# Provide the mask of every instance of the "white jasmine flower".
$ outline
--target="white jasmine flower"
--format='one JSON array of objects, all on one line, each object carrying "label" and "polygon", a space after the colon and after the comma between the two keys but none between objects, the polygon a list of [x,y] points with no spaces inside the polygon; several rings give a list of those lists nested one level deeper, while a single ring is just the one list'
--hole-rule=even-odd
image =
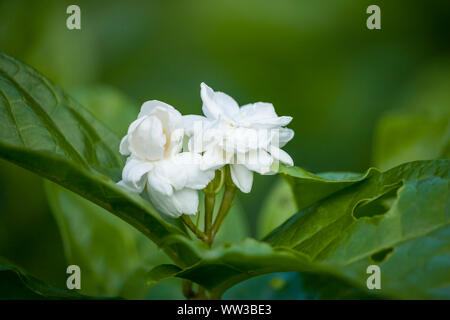
[{"label": "white jasmine flower", "polygon": [[120,146],[121,154],[129,156],[122,173],[122,179],[119,184],[134,192],[141,193],[147,185],[147,193],[155,207],[163,213],[173,217],[178,217],[184,214],[195,214],[198,209],[198,190],[204,188],[214,177],[214,170],[200,170],[201,155],[190,152],[181,152],[184,134],[183,122],[181,114],[171,106],[159,101],[153,100],[144,103],[136,120],[130,124],[127,135],[122,139]]},{"label": "white jasmine flower", "polygon": [[275,174],[273,165],[279,161],[288,165],[293,165],[293,160],[286,152],[280,149],[293,138],[294,134],[293,130],[284,127],[291,122],[292,117],[283,116],[279,117],[276,113],[272,104],[260,102],[249,104],[239,107],[238,103],[230,96],[222,92],[215,92],[203,82],[201,88],[201,96],[203,103],[202,111],[206,117],[191,115],[183,117],[186,133],[191,136],[189,143],[189,151],[202,152],[204,162],[202,166],[202,170],[216,169],[226,164],[230,164],[231,174],[234,184],[244,193],[250,192],[253,180],[253,171],[262,174]]}]

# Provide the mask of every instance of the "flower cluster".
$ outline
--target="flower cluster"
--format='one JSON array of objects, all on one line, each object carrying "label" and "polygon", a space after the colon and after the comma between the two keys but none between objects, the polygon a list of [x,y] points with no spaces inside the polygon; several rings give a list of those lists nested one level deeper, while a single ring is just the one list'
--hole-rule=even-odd
[{"label": "flower cluster", "polygon": [[[202,109],[205,116],[191,115],[183,116],[172,106],[156,100],[148,101],[143,104],[137,119],[130,124],[127,135],[121,140],[120,153],[128,157],[119,184],[134,192],[141,193],[146,189],[150,199],[156,208],[163,213],[173,217],[179,217],[184,214],[191,215],[197,213],[199,200],[198,191],[205,188],[214,179],[216,170],[228,165],[232,183],[244,193],[250,192],[253,181],[253,172],[263,174],[275,174],[278,161],[293,166],[292,158],[281,149],[294,135],[293,130],[284,127],[293,119],[289,117],[278,117],[272,104],[259,102],[239,107],[236,101],[225,93],[214,91],[202,82],[201,87]],[[186,139],[188,144],[182,145]]]}]

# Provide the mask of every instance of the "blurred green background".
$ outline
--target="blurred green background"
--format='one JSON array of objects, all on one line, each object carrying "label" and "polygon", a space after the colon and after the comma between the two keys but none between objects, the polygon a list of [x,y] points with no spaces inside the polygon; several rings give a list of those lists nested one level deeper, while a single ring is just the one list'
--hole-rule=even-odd
[{"label": "blurred green background", "polygon": [[[200,84],[203,80],[213,88],[230,94],[241,104],[259,101],[273,102],[279,115],[290,115],[294,117],[290,127],[295,130],[295,137],[285,148],[293,157],[296,165],[312,171],[362,171],[372,165],[375,127],[384,111],[400,108],[408,113],[409,108],[450,108],[450,1],[376,1],[332,0],[310,1],[303,0],[263,1],[228,0],[224,1],[55,1],[0,1],[0,50],[31,65],[92,109],[112,129],[122,136],[144,101],[152,99],[162,100],[176,107],[184,114],[201,113]],[[65,286],[66,266],[60,234],[46,200],[41,178],[1,160],[0,165],[0,255],[8,258],[43,280],[60,287]],[[251,194],[239,195],[253,236],[257,235],[255,220],[276,178],[271,176],[257,176]],[[381,7],[381,30],[367,30],[366,25],[366,7],[374,3]],[[81,30],[67,30],[66,25],[66,7],[77,3],[81,9]],[[129,106],[126,112],[108,116],[108,110],[95,110],[101,105],[114,109],[119,104]]]}]

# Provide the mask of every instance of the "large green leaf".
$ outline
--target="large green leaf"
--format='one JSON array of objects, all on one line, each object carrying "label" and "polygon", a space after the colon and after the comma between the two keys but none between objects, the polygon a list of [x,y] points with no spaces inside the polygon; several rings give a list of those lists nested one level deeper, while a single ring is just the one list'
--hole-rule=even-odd
[{"label": "large green leaf", "polygon": [[25,271],[6,260],[0,257],[0,300],[7,299],[29,300],[31,299],[35,300],[54,299],[93,299],[92,297],[86,296],[70,290],[55,288],[26,273]]},{"label": "large green leaf", "polygon": [[[184,252],[191,250],[191,256],[197,256],[199,260],[192,266],[181,270],[175,275],[200,283],[209,289],[214,297],[218,297],[227,289],[237,283],[260,274],[283,271],[298,271],[320,273],[332,275],[362,289],[367,293],[375,293],[366,288],[366,268],[374,263],[381,267],[382,289],[375,292],[383,297],[410,298],[450,298],[450,292],[450,250],[449,169],[450,159],[407,163],[383,173],[373,169],[357,182],[324,197],[295,215],[266,238],[264,243],[249,239],[239,244],[227,244],[211,250],[185,242]],[[327,183],[319,176],[315,191],[319,192],[318,186]],[[312,185],[308,178],[304,183]],[[334,179],[328,183],[335,185]]]},{"label": "large green leaf", "polygon": [[286,246],[309,256],[315,262],[333,266],[334,269],[351,278],[362,281],[368,264],[380,264],[382,268],[383,291],[394,296],[417,298],[422,297],[433,298],[450,296],[449,279],[450,230],[449,191],[449,159],[408,163],[382,173],[376,171],[362,182],[335,194],[301,211],[288,222],[268,236],[267,241],[275,246]]},{"label": "large green leaf", "polygon": [[146,283],[147,278],[146,274],[153,266],[169,262],[168,257],[140,232],[122,220],[102,208],[70,191],[55,184],[47,181],[45,187],[51,208],[60,230],[68,263],[78,265],[82,271],[82,287],[80,292],[92,296],[120,296],[124,298],[144,298],[149,288]]},{"label": "large green leaf", "polygon": [[[372,297],[352,286],[331,276],[298,272],[290,272],[286,273],[278,273],[261,276],[254,279],[250,279],[228,290],[224,296],[225,299],[253,298],[264,299],[360,299],[372,298]],[[258,221],[258,233],[260,237],[265,236],[279,226],[298,211],[292,190],[286,179],[279,178],[274,185],[268,196],[264,202]],[[336,178],[337,174],[320,174],[320,176],[332,176]],[[350,176],[350,174],[346,174],[340,173],[341,176]]]},{"label": "large green leaf", "polygon": [[374,299],[378,297],[374,294],[370,294],[335,277],[329,275],[298,272],[283,272],[281,273],[272,273],[252,278],[236,285],[223,294],[223,299],[239,300],[240,299],[249,299],[282,300],[287,299],[306,300],[337,299],[341,300],[348,299],[357,300]]},{"label": "large green leaf", "polygon": [[268,196],[265,200],[258,218],[258,233],[259,237],[266,236],[271,231],[280,225],[298,211],[296,203],[294,199],[292,191],[288,183],[283,179],[279,178],[274,185]]},{"label": "large green leaf", "polygon": [[[147,280],[147,272],[156,265],[169,262],[169,258],[148,239],[141,233],[122,220],[112,215],[102,208],[71,192],[51,182],[46,182],[47,197],[61,231],[67,259],[70,264],[78,264],[83,271],[83,285],[81,291],[86,294],[99,296],[116,295],[126,298],[140,299],[155,295],[154,292],[166,291],[166,297],[179,298],[179,287],[174,279],[163,281],[154,286],[149,286]],[[125,134],[128,126],[136,117],[136,104],[119,91],[111,87],[103,85],[92,86],[79,88],[71,91],[72,96],[98,118],[103,120],[113,131],[121,135]]]},{"label": "large green leaf", "polygon": [[[307,270],[308,261],[308,257],[291,250],[283,248],[274,248],[268,244],[251,239],[247,239],[239,243],[225,243],[213,249],[210,249],[198,242],[194,243],[185,241],[181,239],[174,239],[179,236],[174,236],[173,240],[177,242],[184,252],[188,252],[190,257],[196,257],[192,261],[192,266],[177,270],[173,267],[166,266],[160,266],[150,272],[152,280],[159,278],[166,278],[170,276],[175,276],[191,280],[207,288],[210,292],[213,298],[219,298],[224,291],[237,283],[241,282],[255,276],[273,272],[286,271]],[[158,277],[154,276],[156,273]]]},{"label": "large green leaf", "polygon": [[[166,237],[175,234],[184,235],[182,231],[160,217],[146,200],[116,185],[119,179],[123,161],[118,152],[119,138],[108,129],[60,89],[30,67],[4,54],[0,54],[0,156],[55,182],[75,192],[112,212],[141,231],[160,247]],[[174,247],[165,246],[164,250],[178,263],[183,266],[184,262]]]},{"label": "large green leaf", "polygon": [[280,166],[279,173],[281,175],[286,179],[291,186],[297,205],[297,209],[301,210],[322,199],[336,192],[363,180],[372,175],[374,170],[370,169],[364,174],[335,172],[331,172],[319,174],[313,174],[299,167],[292,167]]}]

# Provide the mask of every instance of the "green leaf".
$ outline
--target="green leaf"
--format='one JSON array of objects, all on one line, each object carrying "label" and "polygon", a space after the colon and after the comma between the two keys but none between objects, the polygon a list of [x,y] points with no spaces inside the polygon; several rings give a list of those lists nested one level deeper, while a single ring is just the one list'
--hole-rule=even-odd
[{"label": "green leaf", "polygon": [[284,299],[293,300],[332,299],[345,300],[349,299],[354,300],[376,299],[377,298],[374,294],[370,295],[362,290],[350,285],[344,281],[328,275],[297,272],[286,272],[282,273],[274,273],[265,275],[250,279],[236,285],[230,289],[223,295],[223,299],[240,300],[238,299],[275,300]]},{"label": "green leaf", "polygon": [[280,225],[298,211],[291,188],[285,179],[279,178],[272,188],[268,196],[265,200],[258,218],[258,233],[259,237],[263,237]]},{"label": "green leaf", "polygon": [[374,170],[361,183],[345,189],[301,211],[265,239],[274,246],[288,247],[308,256],[316,263],[330,267],[336,272],[351,279],[356,283],[363,284],[366,276],[365,270],[369,264],[377,264],[381,266],[383,288],[381,292],[391,296],[410,298],[448,298],[450,294],[449,280],[450,228],[450,213],[448,204],[449,194],[449,160],[433,160],[407,163],[383,173]]},{"label": "green leaf", "polygon": [[118,296],[137,299],[144,298],[149,288],[146,284],[147,274],[151,267],[163,263],[169,262],[168,257],[140,232],[122,220],[116,217],[97,205],[47,180],[45,187],[50,206],[60,229],[64,245],[65,253],[69,264],[79,265],[83,275],[82,279],[83,283],[81,293],[97,296]]},{"label": "green leaf", "polygon": [[[145,298],[155,290],[154,286],[149,287],[147,281],[147,272],[154,266],[170,261],[167,256],[139,232],[125,222],[113,216],[100,207],[54,184],[47,182],[46,186],[48,198],[62,234],[67,258],[70,263],[79,265],[83,271],[83,280],[85,284],[82,288],[82,292],[92,295],[118,295],[125,298],[140,299]],[[103,85],[97,85],[76,89],[71,92],[74,98],[97,117],[107,123],[112,130],[121,135],[125,134],[128,126],[136,117],[136,104],[119,91],[111,87]],[[167,280],[159,284],[157,290],[170,286]]]},{"label": "green leaf", "polygon": [[[149,202],[115,184],[120,178],[123,160],[118,152],[119,138],[114,134],[60,89],[30,67],[4,54],[0,54],[0,156],[55,182],[75,192],[115,214],[138,229],[160,246],[166,237],[175,234],[184,235],[182,231],[159,216]],[[178,263],[182,265],[185,263],[175,249],[165,245],[164,250]]]},{"label": "green leaf", "polygon": [[0,300],[12,300],[10,299],[19,300],[27,300],[34,299],[32,300],[55,299],[93,299],[93,297],[82,295],[74,291],[63,289],[59,289],[49,285],[28,274],[20,268],[0,257]]},{"label": "green leaf", "polygon": [[212,298],[219,298],[225,290],[237,283],[241,282],[255,276],[267,273],[283,271],[292,271],[300,269],[304,269],[308,262],[307,257],[296,253],[294,251],[281,248],[276,250],[268,244],[251,239],[247,239],[240,243],[225,243],[213,249],[209,249],[206,245],[202,246],[198,243],[194,244],[186,241],[177,241],[184,252],[189,252],[190,256],[195,256],[196,260],[191,267],[184,268],[178,272],[171,274],[175,276],[193,281],[207,288],[210,292]]},{"label": "green leaf", "polygon": [[[408,163],[383,173],[375,169],[370,170],[353,184],[348,183],[349,179],[342,180],[345,187],[324,197],[296,214],[268,236],[263,243],[248,238],[242,243],[225,244],[212,250],[183,241],[178,242],[185,252],[197,257],[195,264],[178,272],[176,276],[192,280],[206,287],[214,297],[218,297],[231,286],[255,276],[273,272],[297,271],[328,275],[341,279],[350,285],[361,289],[366,294],[374,294],[381,297],[408,298],[450,298],[450,262],[448,258],[450,254],[449,168],[450,160],[434,160]],[[372,264],[380,265],[382,289],[375,292],[367,290],[366,281],[369,275],[365,271]],[[334,186],[339,183],[334,179],[314,178],[308,175],[310,179],[302,179],[296,183],[301,190],[307,188],[298,184],[315,185],[309,180],[318,179],[313,192],[320,192],[319,186],[329,183]],[[329,193],[330,188],[323,188]]]},{"label": "green leaf", "polygon": [[164,264],[157,266],[148,272],[147,283],[151,284],[158,282],[162,280],[168,279],[174,276],[180,272],[181,270],[180,268],[174,265],[170,264]]},{"label": "green leaf", "polygon": [[373,174],[374,169],[370,169],[364,174],[342,172],[331,172],[319,174],[312,174],[299,167],[292,167],[280,166],[279,173],[290,185],[294,194],[294,197],[297,204],[297,209],[301,210],[320,200],[325,198],[332,194],[361,181],[362,181]]}]

